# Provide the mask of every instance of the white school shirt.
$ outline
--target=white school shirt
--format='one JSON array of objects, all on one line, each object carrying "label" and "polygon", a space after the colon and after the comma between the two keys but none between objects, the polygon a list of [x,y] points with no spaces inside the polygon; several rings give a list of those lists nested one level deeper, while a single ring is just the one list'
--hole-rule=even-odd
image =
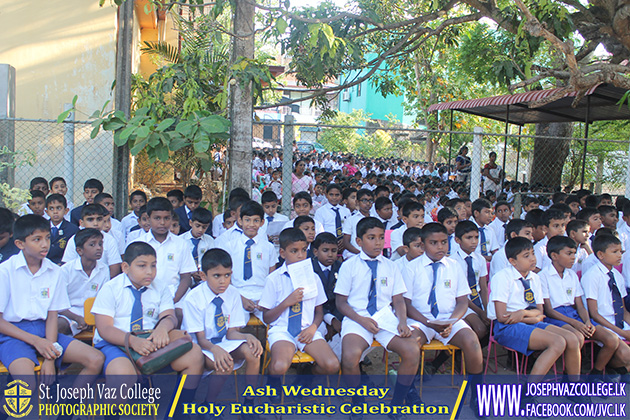
[{"label": "white school shirt", "polygon": [[[241,300],[241,296],[235,286],[229,285],[225,291],[218,295],[213,292],[208,285],[209,284],[205,282],[192,290],[184,299],[182,308],[183,314],[183,318],[182,329],[188,332],[191,336],[194,342],[197,342],[196,332],[203,332],[206,339],[210,340],[218,335],[215,323],[215,319],[216,305],[212,302],[216,297],[220,297],[223,301],[221,309],[226,320],[227,329],[244,327],[247,323]],[[227,340],[226,334],[221,341]]]},{"label": "white school shirt", "polygon": [[[130,287],[134,287],[126,274],[122,273],[103,285],[96,297],[91,312],[96,315],[103,315],[112,317],[114,322],[113,326],[125,332],[130,332],[131,326],[131,316],[135,299]],[[152,329],[159,319],[159,315],[163,312],[170,309],[174,309],[173,299],[170,291],[165,287],[161,287],[153,281],[141,295],[142,308],[143,312],[142,325],[142,329]],[[93,343],[96,344],[103,340],[96,328],[94,334]]]},{"label": "white school shirt", "polygon": [[393,295],[404,294],[407,290],[402,275],[394,262],[385,258],[381,255],[374,259],[371,258],[362,251],[343,263],[338,274],[337,281],[334,291],[334,293],[348,297],[348,303],[352,309],[361,316],[371,316],[367,310],[369,294],[372,276],[371,270],[365,261],[369,260],[378,260],[376,284],[377,311],[391,304]]},{"label": "white school shirt", "polygon": [[120,221],[112,217],[110,217],[111,225],[112,229],[113,229],[119,232],[123,235],[123,239],[124,238],[124,234],[122,224]]},{"label": "white school shirt", "polygon": [[43,259],[40,269],[34,274],[29,269],[22,250],[21,251],[0,265],[0,311],[4,320],[10,322],[19,322],[23,320],[33,321],[46,319],[49,311],[60,311],[68,309],[70,305],[66,291],[59,276],[59,267],[47,258]]},{"label": "white school shirt", "polygon": [[197,268],[191,253],[185,240],[169,231],[165,240],[161,243],[155,239],[152,230],[139,237],[139,241],[145,242],[152,246],[155,250],[157,255],[157,272],[156,277],[153,282],[158,288],[165,287],[169,289],[173,298],[179,286],[181,274],[196,272]]},{"label": "white school shirt", "polygon": [[250,238],[243,234],[238,236],[234,236],[232,240],[222,245],[222,248],[229,253],[232,259],[232,285],[235,286],[241,295],[250,300],[257,301],[261,298],[261,294],[271,267],[274,267],[279,257],[273,244],[269,242],[266,236],[260,234],[253,238],[255,242],[251,246],[252,278],[244,281],[244,264],[246,243]]},{"label": "white school shirt", "polygon": [[[360,248],[356,240],[357,238],[357,233],[356,229],[357,225],[362,219],[366,217],[359,210],[358,212],[346,219],[346,220],[343,226],[343,233],[351,236],[350,241],[351,245],[360,250]],[[345,249],[344,248],[343,254],[343,258],[347,259],[357,254],[355,254]]]},{"label": "white school shirt", "polygon": [[562,306],[573,306],[575,303],[575,298],[585,295],[576,273],[569,269],[565,269],[562,278],[554,266],[550,265],[542,270],[538,275],[541,281],[541,287],[543,295],[543,299],[549,299],[553,309]]},{"label": "white school shirt", "polygon": [[480,253],[482,248],[481,237],[481,229],[484,229],[484,233],[486,240],[488,254],[492,255],[492,252],[497,250],[499,247],[497,244],[495,235],[492,229],[489,228],[488,225],[481,227],[471,215],[469,220],[473,222],[478,227],[479,231],[479,242],[476,251]]},{"label": "white school shirt", "polygon": [[511,266],[505,252],[505,246],[503,246],[493,255],[491,260],[489,274],[490,274],[489,279],[493,278],[495,274],[502,270]]},{"label": "white school shirt", "polygon": [[[195,262],[199,271],[201,268],[201,261],[203,257],[204,253],[210,249],[214,248],[214,239],[209,235],[204,233],[201,237],[198,245],[197,252],[198,256]],[[192,231],[190,230],[180,235],[186,242],[191,256],[193,251],[194,245],[192,242]]]},{"label": "white school shirt", "polygon": [[60,278],[64,283],[68,295],[70,306],[70,311],[77,315],[84,316],[84,306],[85,300],[92,297],[96,297],[97,293],[101,288],[103,284],[110,280],[110,276],[109,267],[99,260],[89,276],[84,270],[81,261],[80,257],[63,265],[60,270]]},{"label": "white school shirt", "polygon": [[407,272],[409,268],[410,263],[414,260],[410,261],[407,257],[408,256],[405,256],[395,261],[396,266],[398,267],[400,271],[404,281],[405,281],[405,272]]},{"label": "white school shirt", "polygon": [[[118,244],[112,235],[106,232],[102,231],[103,237],[103,252],[102,257],[98,260],[103,262],[106,266],[111,266],[122,262],[121,255],[119,252],[119,248]],[[76,234],[68,240],[62,259],[62,262],[67,263],[79,257],[79,256],[76,250],[75,239]]]},{"label": "white school shirt", "polygon": [[350,211],[346,208],[340,205],[334,206],[333,207],[330,203],[326,203],[315,212],[314,219],[320,222],[323,226],[325,231],[330,233],[336,236],[336,225],[335,221],[336,217],[336,213],[333,209],[338,209],[341,221],[341,229],[343,229],[343,225],[346,219],[350,217]]},{"label": "white school shirt", "polygon": [[[264,281],[264,287],[258,305],[267,309],[272,309],[278,306],[295,290],[292,283],[291,278],[287,275],[288,271],[286,263],[270,274]],[[301,301],[302,305],[301,325],[302,329],[309,327],[313,323],[315,310],[317,306],[322,305],[328,300],[320,279],[313,271],[311,281],[315,283],[317,288],[317,296],[313,298]],[[290,309],[286,308],[282,313],[275,321],[270,324],[269,334],[276,332],[288,331],[288,322]]]},{"label": "white school shirt", "polygon": [[588,271],[595,265],[600,261],[596,257],[595,253],[593,253],[589,255],[582,261],[582,275]]},{"label": "white school shirt", "polygon": [[[317,235],[326,231],[325,230],[323,224],[319,221],[314,219],[315,225],[315,231],[316,235]],[[297,217],[290,219],[284,226],[282,230],[295,227],[294,226],[294,222]],[[336,234],[332,234],[335,235],[336,237]],[[343,224],[342,227],[343,229]]]},{"label": "white school shirt", "polygon": [[543,269],[548,267],[552,265],[551,261],[547,253],[547,245],[549,240],[550,239],[546,236],[534,245],[534,251],[536,258],[536,267],[542,270]]},{"label": "white school shirt", "polygon": [[496,217],[487,227],[494,232],[495,243],[498,247],[502,246],[506,243],[505,236],[505,227],[509,221],[507,222],[503,222]]},{"label": "white school shirt", "polygon": [[622,260],[622,274],[624,278],[625,282],[625,285],[626,289],[630,289],[630,252],[626,251],[623,255]]},{"label": "white school shirt", "polygon": [[220,213],[214,217],[212,224],[212,237],[217,238],[223,233],[227,230],[223,225],[224,221],[224,213]]},{"label": "white school shirt", "polygon": [[131,231],[127,236],[125,247],[125,249],[130,244],[137,241],[140,241],[140,236],[145,234],[149,231],[146,231],[141,228],[134,231]]},{"label": "white school shirt", "polygon": [[131,230],[134,226],[138,225],[138,221],[139,217],[133,212],[135,211],[131,211],[129,214],[124,217],[121,221],[121,229],[124,235],[125,239],[126,239],[129,234]]},{"label": "white school shirt", "polygon": [[[479,252],[475,251],[469,255],[472,257],[473,270],[475,274],[476,289],[479,294],[481,293],[480,285],[479,281],[481,277],[488,276],[487,261]],[[459,246],[456,251],[449,257],[457,262],[464,274],[464,279],[468,285],[468,267],[465,258],[469,256]]]},{"label": "white school shirt", "polygon": [[[228,242],[230,242],[233,238],[238,237],[242,234],[242,230],[236,222],[230,227],[230,228],[226,230],[219,236],[215,238],[215,247],[224,249]],[[259,232],[260,234],[260,229]]]},{"label": "white school shirt", "polygon": [[[272,217],[271,215],[272,219],[271,222],[285,222],[285,223],[289,221],[288,217],[280,213],[276,212]],[[269,224],[269,217],[266,213],[264,217],[264,222],[259,231],[265,233],[263,234],[268,235],[267,232]]]},{"label": "white school shirt", "polygon": [[[597,301],[598,313],[614,325],[615,321],[614,309],[612,302],[612,293],[608,285],[609,279],[608,273],[609,271],[598,259],[596,264],[583,274],[581,279],[582,285],[586,299],[594,299]],[[614,275],[615,281],[622,299],[627,295],[623,277],[614,267],[612,271]],[[628,323],[624,322],[624,329],[629,329]]]},{"label": "white school shirt", "polygon": [[629,249],[630,233],[630,228],[626,222],[622,219],[620,220],[624,223],[622,225],[617,228],[617,232],[622,245],[624,251],[628,250]]},{"label": "white school shirt", "polygon": [[118,247],[119,254],[123,255],[126,248],[126,245],[123,233],[118,230],[117,230],[112,227],[109,232],[106,232],[109,234],[114,238]]},{"label": "white school shirt", "polygon": [[433,286],[433,262],[425,253],[409,264],[406,272],[405,281],[408,290],[405,294],[405,298],[410,299],[414,307],[424,316],[429,319],[449,319],[456,306],[456,299],[461,296],[468,296],[471,292],[464,274],[456,261],[448,257],[444,257],[439,262],[435,292],[439,315],[435,318],[431,312],[431,308],[428,302],[430,293]]},{"label": "white school shirt", "polygon": [[575,262],[571,269],[577,274],[578,273],[582,273],[583,263],[584,261],[589,255],[585,248],[582,247],[581,244],[578,244],[575,258]]},{"label": "white school shirt", "polygon": [[403,237],[404,233],[408,228],[404,222],[401,226],[396,229],[392,230],[390,238],[391,250],[392,250],[391,257],[392,261],[398,260],[401,256],[396,250],[403,245]]},{"label": "white school shirt", "polygon": [[[513,312],[527,308],[528,306],[524,296],[524,288],[520,278],[523,276],[512,266],[511,266],[493,275],[490,291],[487,312],[488,318],[492,320],[496,319],[495,301],[506,303],[506,312]],[[540,280],[536,273],[531,272],[527,275],[526,279],[530,281],[530,287],[534,295],[534,300],[536,305],[544,303],[543,298],[541,284]]]}]

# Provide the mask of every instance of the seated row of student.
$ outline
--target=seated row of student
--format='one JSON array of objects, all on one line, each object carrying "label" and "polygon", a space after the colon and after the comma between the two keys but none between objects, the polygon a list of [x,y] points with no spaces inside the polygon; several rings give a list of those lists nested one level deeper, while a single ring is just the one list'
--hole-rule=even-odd
[{"label": "seated row of student", "polygon": [[337,237],[339,253],[343,253],[343,226],[347,219],[351,217],[351,213],[347,208],[340,205],[342,198],[342,188],[337,184],[329,184],[326,188],[326,195],[327,203],[315,211],[314,220],[320,223],[323,227],[325,232],[331,233]]},{"label": "seated row of student", "polygon": [[423,205],[415,201],[408,201],[402,208],[402,226],[393,230],[390,236],[392,253],[391,259],[395,261],[405,255],[405,250],[403,242],[403,233],[409,228],[415,227],[422,228],[425,223],[424,215],[425,213]]},{"label": "seated row of student", "polygon": [[574,333],[578,340],[581,349],[586,338],[603,344],[594,362],[594,368],[590,373],[599,376],[599,381],[607,365],[616,354],[619,344],[619,340],[613,332],[603,326],[593,322],[583,300],[584,292],[577,274],[571,269],[575,262],[577,244],[570,238],[563,236],[556,236],[549,239],[546,250],[551,263],[539,273],[544,301],[545,322],[558,326]]},{"label": "seated row of student", "polygon": [[[118,245],[113,237],[109,233],[104,233],[104,243],[103,254],[101,258],[102,262],[109,267],[111,279],[120,273],[121,256]],[[90,204],[81,207],[81,217],[79,221],[80,228],[93,228],[103,232],[103,218],[109,214],[105,208],[99,204]],[[74,236],[68,239],[62,259],[63,264],[76,259],[78,256],[75,244]]]},{"label": "seated row of student", "polygon": [[550,238],[557,236],[564,236],[566,232],[567,219],[565,214],[560,210],[551,208],[543,213],[543,222],[545,237],[539,241],[534,246],[534,250],[537,262],[534,272],[538,273],[545,268],[551,265],[551,261],[547,254],[547,244]]},{"label": "seated row of student", "polygon": [[[71,200],[67,196],[68,191],[66,181],[61,177],[54,177],[48,182],[45,178],[41,177],[35,177],[30,181],[29,186],[29,191],[40,190],[46,198],[49,194],[61,194],[66,198],[68,205],[69,210],[73,210],[74,206]],[[70,221],[70,215],[67,215],[67,220]]]},{"label": "seated row of student", "polygon": [[370,217],[370,210],[374,202],[374,196],[372,191],[368,189],[361,189],[356,193],[357,205],[357,212],[346,220],[343,227],[344,241],[343,253],[342,255],[345,260],[360,252],[360,250],[356,240],[356,227],[359,221],[366,217]]},{"label": "seated row of student", "polygon": [[487,227],[492,222],[493,214],[492,204],[484,198],[475,200],[472,204],[472,215],[470,219],[479,228],[479,243],[476,250],[489,262],[492,260],[492,255],[496,252],[499,247],[496,241],[496,237],[492,230]]},{"label": "seated row of student", "polygon": [[0,207],[0,264],[6,261],[11,257],[19,253],[19,249],[15,244],[13,240],[13,227],[15,219],[15,215],[8,209]]},{"label": "seated row of student", "polygon": [[102,182],[97,179],[92,178],[87,180],[84,184],[83,190],[83,194],[85,201],[82,205],[78,206],[71,210],[70,215],[70,222],[78,226],[79,226],[79,221],[81,217],[81,211],[83,206],[94,203],[94,198],[99,194],[103,192],[104,188]]},{"label": "seated row of student", "polygon": [[51,240],[50,249],[47,257],[56,264],[60,265],[68,242],[79,230],[79,228],[64,218],[68,213],[67,203],[65,197],[60,194],[52,193],[46,199],[46,214],[49,216],[51,232]]},{"label": "seated row of student", "polygon": [[570,381],[578,381],[581,369],[580,344],[575,334],[568,330],[545,322],[543,307],[544,302],[540,279],[533,271],[537,263],[531,240],[516,236],[506,242],[505,253],[511,265],[492,276],[487,317],[494,320],[494,337],[498,343],[526,355],[530,355],[534,351],[541,351],[532,368],[528,380],[534,382],[539,382],[564,353],[566,372]]},{"label": "seated row of student", "polygon": [[[129,346],[141,355],[147,355],[165,346],[171,341],[181,337],[182,332],[177,330],[178,321],[175,315],[172,294],[166,285],[159,282],[156,274],[160,270],[155,249],[149,244],[142,242],[135,242],[126,247],[122,268],[124,273],[105,283],[97,295],[91,312],[95,315],[96,329],[94,335],[94,347],[102,352],[105,360],[102,365],[108,387],[118,387],[125,383],[131,386],[137,381],[135,367],[120,346],[124,346],[126,333],[148,329],[152,331],[148,339],[132,335],[129,338]],[[171,363],[170,368],[188,376],[180,397],[184,403],[193,401],[195,392],[204,367],[203,355],[198,344],[194,344],[192,349]],[[161,215],[162,210],[155,210],[155,205],[149,201],[148,206],[154,218]],[[171,208],[167,214],[169,220],[172,207],[168,199],[162,198]]]},{"label": "seated row of student", "polygon": [[[411,404],[418,402],[418,393],[412,389],[414,377],[418,369],[420,353],[417,338],[413,337],[407,321],[407,309],[403,295],[407,290],[402,276],[395,263],[382,256],[385,231],[383,223],[376,218],[368,217],[361,220],[357,226],[357,242],[361,249],[360,253],[350,258],[341,265],[335,288],[337,309],[344,317],[342,323],[342,354],[341,367],[348,387],[358,387],[360,379],[359,362],[364,351],[376,340],[385,348],[398,354],[401,358],[395,387],[391,405],[400,407],[405,399]],[[389,319],[388,325],[379,325],[373,318],[377,311],[390,311],[383,319]],[[352,406],[359,406],[365,401],[362,396],[352,396]],[[391,312],[390,305],[394,307],[395,315]]]},{"label": "seated row of student", "polygon": [[[137,220],[137,224],[131,228],[127,236],[126,237],[125,248],[131,243],[137,241],[139,237],[150,230],[150,222],[146,210],[147,208],[145,204],[139,208],[138,213],[139,216]],[[177,223],[179,229],[179,222],[176,215],[173,215]]]},{"label": "seated row of student", "polygon": [[[293,199],[293,209],[296,215],[296,217],[301,216],[309,216],[311,211],[313,207],[312,198],[310,194],[305,191],[296,193]],[[325,231],[323,224],[315,219],[315,226],[317,234],[321,233]],[[286,222],[283,229],[292,228],[295,217]]]},{"label": "seated row of student", "polygon": [[[48,381],[55,376],[56,368],[73,363],[79,363],[83,368],[74,383],[74,387],[82,387],[96,379],[102,368],[104,360],[103,355],[97,350],[79,341],[57,332],[58,312],[68,309],[70,305],[59,267],[46,258],[50,244],[50,224],[43,217],[35,215],[24,215],[16,221],[13,228],[15,244],[21,251],[0,266],[0,360],[12,376],[22,378],[35,390],[34,367],[39,365],[38,354],[43,357],[40,374]],[[69,419],[71,415],[62,418]]]},{"label": "seated row of student", "polygon": [[338,259],[337,248],[337,240],[335,236],[327,232],[324,232],[317,235],[314,240],[310,245],[313,255],[311,259],[314,272],[320,277],[327,300],[323,305],[323,318],[324,322],[320,330],[324,336],[325,324],[330,326],[333,335],[341,332],[341,324],[343,316],[336,306],[335,295],[334,291],[336,284],[340,268],[342,264]]},{"label": "seated row of student", "polygon": [[131,207],[132,211],[124,217],[121,221],[121,226],[120,228],[122,231],[126,242],[128,236],[132,230],[135,226],[139,225],[139,220],[142,214],[140,209],[147,204],[147,198],[146,193],[140,190],[136,190],[131,193],[129,197],[129,203]]},{"label": "seated row of student", "polygon": [[[201,259],[200,275],[203,283],[191,291],[183,301],[183,322],[182,329],[190,333],[194,342],[198,343],[204,356],[204,368],[214,372],[209,383],[205,403],[214,403],[229,374],[245,364],[246,384],[255,387],[260,366],[260,357],[263,351],[260,341],[254,335],[241,333],[240,329],[246,325],[249,319],[244,313],[240,293],[231,283],[233,263],[229,253],[221,249],[213,248],[204,253]],[[253,398],[244,398],[244,404],[253,405]]]},{"label": "seated row of student", "polygon": [[[404,273],[404,280],[408,291],[404,294],[409,320],[408,325],[413,328],[412,337],[416,339],[419,348],[435,339],[445,344],[451,343],[462,349],[466,363],[467,372],[470,376],[473,393],[471,407],[476,406],[476,384],[480,382],[480,375],[482,371],[483,359],[478,335],[486,336],[487,330],[473,306],[480,309],[480,291],[485,293],[485,288],[480,288],[479,281],[474,275],[466,276],[458,259],[463,255],[447,257],[448,243],[448,235],[445,227],[438,223],[428,223],[421,230],[421,241],[424,251],[423,255],[411,261]],[[461,222],[456,233],[460,248],[457,252],[472,258],[478,241],[478,231],[472,222]],[[481,260],[481,264],[485,265],[483,257],[477,254],[475,260]],[[475,325],[476,331],[471,330],[470,325]]]}]

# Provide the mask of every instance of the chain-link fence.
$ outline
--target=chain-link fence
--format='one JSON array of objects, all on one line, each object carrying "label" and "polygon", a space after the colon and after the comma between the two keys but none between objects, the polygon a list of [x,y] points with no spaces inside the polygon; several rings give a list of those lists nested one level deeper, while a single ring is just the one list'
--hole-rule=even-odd
[{"label": "chain-link fence", "polygon": [[42,177],[49,180],[57,176],[64,177],[68,187],[68,195],[76,206],[83,203],[83,184],[87,179],[96,178],[102,182],[106,192],[112,192],[114,168],[113,141],[111,133],[102,131],[93,139],[89,136],[93,127],[87,122],[71,121],[60,123],[54,120],[12,119],[0,119],[0,144],[5,145],[15,152],[16,167],[9,170],[13,186],[20,188],[28,189],[31,180],[35,177]]}]

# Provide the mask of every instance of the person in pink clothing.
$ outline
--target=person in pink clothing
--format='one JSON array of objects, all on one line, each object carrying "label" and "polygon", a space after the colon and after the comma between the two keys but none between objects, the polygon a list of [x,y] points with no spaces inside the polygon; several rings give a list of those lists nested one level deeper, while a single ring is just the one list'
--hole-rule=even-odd
[{"label": "person in pink clothing", "polygon": [[295,169],[292,175],[292,196],[299,192],[306,191],[313,195],[314,181],[310,176],[305,175],[306,162],[302,160],[298,160],[295,165]]}]

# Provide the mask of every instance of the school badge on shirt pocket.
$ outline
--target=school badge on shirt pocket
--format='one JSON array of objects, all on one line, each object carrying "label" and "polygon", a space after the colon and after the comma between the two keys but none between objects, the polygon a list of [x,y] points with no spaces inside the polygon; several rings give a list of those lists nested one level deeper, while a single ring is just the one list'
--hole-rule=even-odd
[{"label": "school badge on shirt pocket", "polygon": [[48,288],[42,288],[40,291],[40,298],[46,299],[50,298],[50,289]]},{"label": "school badge on shirt pocket", "polygon": [[168,255],[167,253],[167,260],[170,261],[174,261],[174,255],[173,253],[169,253]]},{"label": "school badge on shirt pocket", "polygon": [[382,285],[382,286],[387,287],[388,285],[388,278],[386,277],[382,277],[380,280],[380,281]]},{"label": "school badge on shirt pocket", "polygon": [[444,282],[444,287],[447,288],[451,288],[451,281],[450,279],[446,279]]}]

